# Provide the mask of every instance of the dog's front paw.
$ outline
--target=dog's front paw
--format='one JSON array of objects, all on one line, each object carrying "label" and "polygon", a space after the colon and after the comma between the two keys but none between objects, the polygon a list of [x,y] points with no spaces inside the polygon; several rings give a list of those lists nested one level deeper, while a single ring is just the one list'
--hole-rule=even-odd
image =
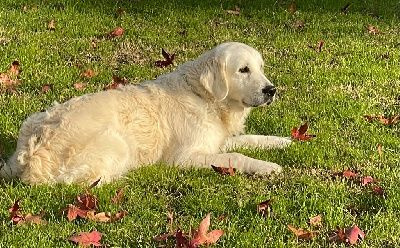
[{"label": "dog's front paw", "polygon": [[254,174],[259,175],[267,175],[273,173],[279,173],[282,171],[282,167],[279,165],[275,163],[263,161],[259,161],[261,162],[254,171]]}]

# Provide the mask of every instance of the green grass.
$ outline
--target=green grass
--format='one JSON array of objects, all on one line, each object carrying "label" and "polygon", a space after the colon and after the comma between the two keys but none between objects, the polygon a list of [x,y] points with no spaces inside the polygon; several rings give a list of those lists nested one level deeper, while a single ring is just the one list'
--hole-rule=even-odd
[{"label": "green grass", "polygon": [[[310,132],[316,134],[318,138],[306,143],[296,143],[284,150],[241,150],[245,155],[278,163],[284,167],[284,172],[277,176],[260,178],[240,174],[234,177],[223,177],[210,170],[183,170],[163,165],[148,166],[132,172],[125,178],[110,184],[97,187],[93,191],[99,198],[101,211],[127,210],[130,215],[118,223],[104,224],[81,220],[69,223],[60,212],[84,188],[78,185],[30,186],[17,181],[0,183],[0,247],[72,247],[67,239],[73,232],[97,230],[105,234],[103,243],[119,247],[158,247],[152,237],[167,230],[166,213],[172,210],[176,216],[175,223],[186,231],[196,226],[208,212],[212,212],[212,229],[219,228],[227,232],[214,247],[335,247],[328,239],[329,233],[338,226],[343,227],[356,224],[366,232],[366,238],[359,247],[400,247],[400,125],[390,127],[375,123],[368,123],[361,117],[365,114],[395,115],[400,113],[400,28],[399,19],[400,3],[396,1],[355,1],[344,15],[340,10],[348,1],[297,1],[297,12],[293,15],[287,12],[288,1],[152,1],[103,1],[2,0],[0,4],[0,72],[6,71],[12,61],[17,59],[22,64],[21,84],[13,94],[2,92],[0,96],[0,149],[2,157],[8,158],[15,148],[19,128],[23,120],[32,113],[46,108],[56,101],[62,102],[78,95],[102,90],[111,80],[112,75],[127,77],[133,84],[168,72],[175,67],[163,69],[154,67],[154,61],[161,58],[161,47],[176,53],[176,64],[180,64],[225,41],[240,41],[257,48],[266,60],[265,72],[267,77],[278,86],[279,96],[276,102],[268,108],[254,109],[248,121],[248,133],[289,136],[291,128],[306,121],[310,122]],[[11,226],[8,215],[8,209],[16,199],[22,199],[23,213],[37,213],[44,208],[49,224],[41,226]],[[385,191],[385,197],[374,196],[370,190],[356,183],[330,177],[333,171],[340,171],[346,168],[356,169],[363,175],[370,175],[378,179]],[[309,242],[298,241],[287,228],[287,224],[307,228],[308,217],[321,213],[325,221],[317,238]],[[273,200],[274,217],[265,219],[257,214],[256,207],[258,203],[269,198]],[[120,206],[111,204],[110,199],[118,188],[126,186],[126,199]],[[121,38],[109,39],[99,38],[118,26],[125,28],[125,34]],[[98,75],[90,79],[84,79],[79,75],[87,68],[93,68]],[[237,4],[241,9],[241,14],[237,16],[226,14],[224,10],[231,9]],[[366,28],[368,24],[378,27],[381,33],[376,35],[368,34]],[[320,53],[308,47],[316,45],[320,39],[326,41]],[[86,90],[78,91],[72,85],[77,82],[87,82]],[[43,84],[54,84],[53,89],[45,94],[40,91]],[[56,31],[47,30],[47,23],[52,19],[56,19]],[[303,20],[306,26],[301,30],[292,26],[296,20]],[[377,144],[383,145],[383,156],[378,155]],[[126,11],[122,16],[115,15],[119,7]],[[92,39],[97,39],[97,48],[91,48]],[[228,215],[225,220],[217,221],[219,215]]]}]

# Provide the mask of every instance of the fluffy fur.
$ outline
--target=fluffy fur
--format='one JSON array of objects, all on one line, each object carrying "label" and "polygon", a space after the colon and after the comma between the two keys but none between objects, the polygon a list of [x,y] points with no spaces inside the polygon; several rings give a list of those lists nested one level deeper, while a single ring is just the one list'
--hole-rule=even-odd
[{"label": "fluffy fur", "polygon": [[253,159],[237,153],[226,153],[225,151],[235,146],[282,147],[290,143],[290,139],[271,136],[243,135],[245,120],[251,108],[272,102],[275,91],[272,85],[263,74],[263,61],[260,54],[252,48],[240,43],[231,42],[222,44],[204,54],[197,59],[183,64],[175,71],[139,85],[131,85],[112,90],[76,97],[62,104],[58,104],[43,112],[34,113],[22,124],[15,153],[1,170],[2,177],[19,177],[25,182],[33,184],[52,183],[92,182],[100,178],[102,182],[108,182],[141,165],[149,164],[161,161],[186,167],[191,166],[208,167],[212,164],[227,167],[229,159],[233,167],[248,173],[269,173],[282,171],[278,164]]}]

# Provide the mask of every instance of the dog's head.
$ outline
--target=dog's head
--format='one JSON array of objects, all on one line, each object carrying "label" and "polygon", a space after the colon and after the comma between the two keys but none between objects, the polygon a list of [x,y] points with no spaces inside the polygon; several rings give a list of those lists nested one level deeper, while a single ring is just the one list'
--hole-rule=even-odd
[{"label": "dog's head", "polygon": [[217,101],[221,101],[225,99],[238,102],[245,107],[254,107],[269,104],[273,101],[276,90],[274,86],[265,76],[263,70],[264,63],[260,53],[253,48],[244,44],[235,42],[228,42],[220,45],[202,56],[206,61],[206,65],[201,72],[200,77],[200,82],[209,93],[212,94]]}]

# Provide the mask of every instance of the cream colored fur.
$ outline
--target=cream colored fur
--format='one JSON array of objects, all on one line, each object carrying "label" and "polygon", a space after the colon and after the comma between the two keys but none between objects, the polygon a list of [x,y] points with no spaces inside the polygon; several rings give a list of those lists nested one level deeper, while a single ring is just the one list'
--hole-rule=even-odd
[{"label": "cream colored fur", "polygon": [[[161,161],[186,167],[191,166],[208,167],[212,164],[219,166],[228,166],[228,160],[240,171],[263,174],[282,171],[278,164],[253,159],[237,153],[224,153],[234,146],[271,147],[283,147],[290,143],[290,139],[270,136],[243,135],[245,120],[252,106],[258,106],[273,101],[262,93],[262,88],[273,85],[263,75],[263,62],[259,53],[247,45],[232,42],[222,44],[204,54],[197,59],[183,64],[175,71],[139,85],[131,85],[112,90],[76,97],[62,104],[57,104],[46,111],[32,114],[22,125],[15,153],[1,170],[2,177],[19,177],[25,182],[33,184],[61,182],[65,183],[80,182],[90,183],[100,178],[102,182],[108,182],[139,166]],[[239,68],[249,67],[249,72],[240,72]]]}]

